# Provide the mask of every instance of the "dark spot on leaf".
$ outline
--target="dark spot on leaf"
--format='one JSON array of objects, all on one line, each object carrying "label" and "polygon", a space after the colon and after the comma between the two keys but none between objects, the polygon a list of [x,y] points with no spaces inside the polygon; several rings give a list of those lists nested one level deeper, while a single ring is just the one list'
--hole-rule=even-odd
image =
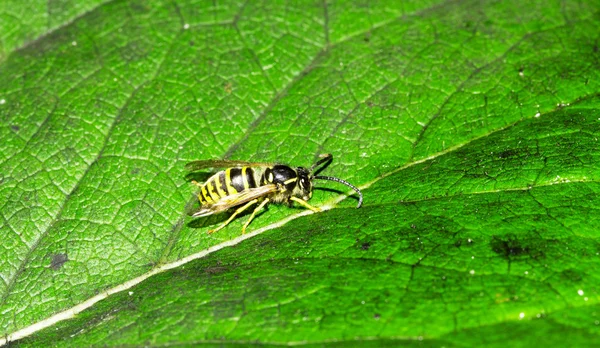
[{"label": "dark spot on leaf", "polygon": [[501,152],[498,155],[498,157],[502,159],[505,158],[512,157],[516,155],[516,152],[513,150],[509,150]]},{"label": "dark spot on leaf", "polygon": [[126,45],[120,49],[120,55],[125,61],[130,62],[134,62],[139,61],[144,59],[148,56],[149,52],[149,48],[142,43],[137,41],[131,41]]},{"label": "dark spot on leaf", "polygon": [[140,168],[134,168],[131,170],[131,174],[133,175],[137,175],[140,171]]},{"label": "dark spot on leaf", "polygon": [[17,125],[13,125],[12,124],[11,129],[16,132],[20,130],[20,127]]},{"label": "dark spot on leaf", "polygon": [[68,260],[69,262],[68,255],[66,254],[56,254],[52,256],[52,258],[50,266],[51,269],[56,270],[60,269]]},{"label": "dark spot on leaf", "polygon": [[78,154],[76,149],[70,146],[66,146],[63,150],[60,151],[60,156],[62,161],[67,164],[74,163],[78,163],[79,159],[80,161],[80,157]]},{"label": "dark spot on leaf", "polygon": [[150,8],[143,2],[137,1],[135,1],[130,3],[130,7],[132,10],[133,11],[139,13],[148,13]]},{"label": "dark spot on leaf", "polygon": [[526,236],[518,238],[512,234],[500,236],[494,236],[490,244],[492,251],[505,258],[511,260],[522,258],[531,258],[536,259],[544,256],[543,247],[540,243],[540,239],[536,237]]},{"label": "dark spot on leaf", "polygon": [[24,192],[21,197],[22,200],[25,201],[29,201],[38,202],[38,191],[35,191],[31,192]]},{"label": "dark spot on leaf", "polygon": [[275,243],[273,240],[267,239],[258,243],[258,248],[266,248],[266,247]]},{"label": "dark spot on leaf", "polygon": [[190,40],[189,43],[190,46],[194,46],[195,44],[196,43],[192,40]]},{"label": "dark spot on leaf", "polygon": [[204,269],[204,272],[207,274],[219,274],[224,272],[228,270],[228,268],[227,267],[219,266],[215,266],[213,267],[208,267]]},{"label": "dark spot on leaf", "polygon": [[458,239],[460,240],[455,241],[454,244],[455,247],[458,248],[462,245],[462,240]]},{"label": "dark spot on leaf", "polygon": [[568,270],[565,270],[560,273],[560,277],[565,280],[567,280],[573,282],[578,282],[582,280],[583,278],[576,270],[570,269],[566,269]]},{"label": "dark spot on leaf", "polygon": [[364,242],[363,244],[362,242],[361,249],[362,250],[369,250],[369,249],[371,245],[369,242]]},{"label": "dark spot on leaf", "polygon": [[379,313],[375,313],[374,315],[374,319],[377,320],[378,320],[382,317],[381,316]]}]

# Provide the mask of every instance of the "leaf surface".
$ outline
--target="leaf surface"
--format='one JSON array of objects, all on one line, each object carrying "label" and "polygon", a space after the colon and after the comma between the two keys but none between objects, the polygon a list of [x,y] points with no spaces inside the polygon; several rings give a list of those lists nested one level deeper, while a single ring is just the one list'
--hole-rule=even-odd
[{"label": "leaf surface", "polygon": [[0,161],[3,241],[0,245],[0,325],[7,335],[68,310],[103,292],[239,236],[243,217],[213,236],[204,232],[220,218],[191,222],[184,212],[194,189],[183,179],[183,165],[190,160],[216,158],[285,162],[308,167],[320,153],[331,152],[336,158],[323,174],[338,176],[364,189],[365,207],[356,211],[354,198],[344,199],[345,187],[322,181],[311,203],[334,208],[318,215],[296,216],[302,209],[272,206],[252,223],[251,229],[267,232],[170,271],[155,275],[129,290],[111,295],[72,320],[55,324],[21,343],[70,345],[228,342],[313,343],[412,344],[423,338],[433,345],[504,344],[508,341],[536,342],[561,338],[549,333],[558,330],[572,332],[575,344],[585,345],[596,337],[598,234],[598,98],[599,87],[598,8],[593,2],[459,2],[374,3],[369,6],[341,2],[289,5],[256,2],[215,4],[106,2],[12,53],[0,66],[0,118],[3,122]]},{"label": "leaf surface", "polygon": [[71,23],[88,12],[92,11],[101,6],[110,2],[110,0],[84,0],[75,1],[71,0],[49,1],[42,1],[36,0],[30,1],[8,0],[0,3],[0,39],[0,61],[17,49],[36,40],[41,36],[47,35],[58,29]]}]

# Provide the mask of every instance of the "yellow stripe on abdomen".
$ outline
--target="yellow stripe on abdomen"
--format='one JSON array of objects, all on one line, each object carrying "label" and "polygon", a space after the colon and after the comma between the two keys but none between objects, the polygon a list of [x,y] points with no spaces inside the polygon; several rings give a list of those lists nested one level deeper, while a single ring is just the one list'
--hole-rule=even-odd
[{"label": "yellow stripe on abdomen", "polygon": [[228,195],[227,194],[224,190],[223,192],[223,190],[221,180],[220,173],[219,173],[214,176],[214,182],[218,196],[219,194],[220,198],[222,198]]},{"label": "yellow stripe on abdomen", "polygon": [[215,186],[216,188],[215,182],[215,178],[213,177],[207,182],[206,187],[207,185],[207,190],[210,196],[213,200],[215,202],[219,201],[220,200],[220,196],[215,192]]},{"label": "yellow stripe on abdomen", "polygon": [[210,197],[208,193],[207,188],[208,183],[206,183],[202,186],[201,191],[201,193],[204,198],[204,200],[208,203],[212,203],[213,201],[211,197]]},{"label": "yellow stripe on abdomen", "polygon": [[242,167],[242,169],[241,176],[244,189],[245,190],[247,190],[249,188],[249,184],[246,176],[247,168],[248,167]]},{"label": "yellow stripe on abdomen", "polygon": [[225,173],[225,178],[227,190],[228,190],[229,194],[234,194],[239,192],[232,186],[231,177],[231,169],[233,168],[228,168]]}]

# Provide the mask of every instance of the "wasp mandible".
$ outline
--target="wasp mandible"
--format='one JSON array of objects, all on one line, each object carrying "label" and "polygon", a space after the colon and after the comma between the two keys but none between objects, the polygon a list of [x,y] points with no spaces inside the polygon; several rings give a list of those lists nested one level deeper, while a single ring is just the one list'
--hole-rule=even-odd
[{"label": "wasp mandible", "polygon": [[341,183],[351,188],[359,194],[358,209],[362,205],[363,197],[361,191],[353,185],[339,178],[328,176],[312,175],[320,165],[330,163],[333,159],[332,154],[322,154],[317,162],[307,169],[303,167],[294,168],[285,164],[258,163],[232,160],[201,160],[187,163],[185,167],[190,173],[209,168],[228,168],[213,174],[203,185],[193,180],[192,181],[200,190],[197,195],[201,205],[199,209],[189,214],[193,217],[203,217],[223,212],[234,207],[238,207],[232,215],[219,227],[207,232],[213,233],[225,227],[237,216],[253,205],[258,204],[245,224],[242,229],[243,233],[259,211],[269,203],[285,203],[290,205],[295,202],[315,212],[321,211],[307,202],[313,195],[313,180],[327,180]]}]

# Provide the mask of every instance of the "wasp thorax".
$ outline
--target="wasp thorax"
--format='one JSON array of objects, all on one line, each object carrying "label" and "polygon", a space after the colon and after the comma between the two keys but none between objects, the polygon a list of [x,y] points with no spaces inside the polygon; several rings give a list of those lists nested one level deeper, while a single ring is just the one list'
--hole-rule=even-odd
[{"label": "wasp thorax", "polygon": [[292,192],[296,186],[297,178],[298,180],[296,171],[289,167],[285,165],[276,165],[271,168],[269,168],[265,171],[265,175],[266,179],[269,183],[275,184],[279,186],[283,186],[286,191]]}]

